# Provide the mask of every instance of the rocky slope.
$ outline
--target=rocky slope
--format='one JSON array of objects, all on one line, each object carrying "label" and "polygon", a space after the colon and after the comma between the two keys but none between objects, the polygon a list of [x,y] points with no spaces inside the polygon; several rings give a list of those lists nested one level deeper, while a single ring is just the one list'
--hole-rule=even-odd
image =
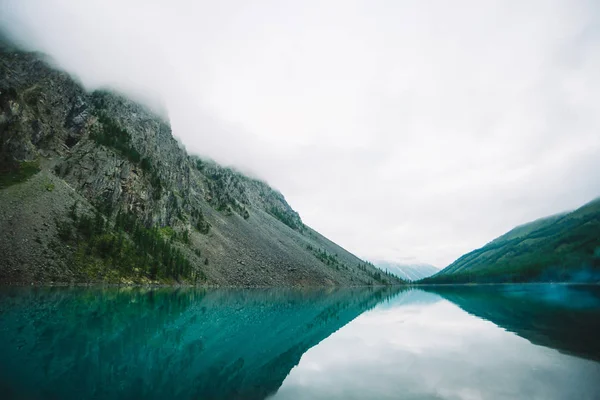
[{"label": "rocky slope", "polygon": [[443,270],[421,282],[428,283],[455,283],[478,282],[490,283],[505,282],[600,282],[600,199],[597,199],[572,212],[556,215],[534,221],[517,227],[480,248],[464,255]]},{"label": "rocky slope", "polygon": [[41,55],[16,51],[5,46],[0,49],[0,233],[0,280],[11,282],[182,282],[199,284],[288,286],[293,285],[355,285],[401,283],[398,279],[385,274],[354,256],[305,225],[281,194],[259,180],[249,178],[233,170],[187,154],[173,137],[168,123],[144,107],[116,94],[105,92],[88,93],[71,76],[50,67]]}]

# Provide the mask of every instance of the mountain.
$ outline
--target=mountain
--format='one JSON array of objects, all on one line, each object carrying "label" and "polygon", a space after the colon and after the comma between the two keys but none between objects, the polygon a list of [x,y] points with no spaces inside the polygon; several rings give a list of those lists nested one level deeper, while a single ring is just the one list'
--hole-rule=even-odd
[{"label": "mountain", "polygon": [[234,170],[186,153],[172,135],[169,123],[145,107],[109,91],[88,92],[70,76],[49,66],[43,55],[18,51],[0,45],[0,233],[0,282],[51,282],[180,283],[271,286],[314,285],[356,285],[402,283],[398,278],[387,276],[305,225],[281,194],[262,181],[248,177]]},{"label": "mountain", "polygon": [[600,282],[600,199],[597,199],[574,211],[544,218],[517,227],[480,248],[464,255],[440,272],[422,281],[424,283],[511,282]]},{"label": "mountain", "polygon": [[374,263],[378,268],[391,273],[404,280],[411,281],[416,281],[430,276],[438,272],[440,270],[431,264],[405,264],[383,261],[378,261]]}]

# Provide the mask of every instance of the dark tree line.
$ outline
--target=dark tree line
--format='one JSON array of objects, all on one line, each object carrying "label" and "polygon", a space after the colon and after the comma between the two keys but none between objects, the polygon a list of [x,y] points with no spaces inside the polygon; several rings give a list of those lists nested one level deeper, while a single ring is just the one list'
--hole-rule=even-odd
[{"label": "dark tree line", "polygon": [[192,266],[180,250],[173,245],[173,238],[169,240],[163,237],[157,227],[147,228],[139,222],[138,218],[131,214],[127,213],[119,213],[116,218],[115,223],[115,230],[120,233],[127,232],[138,250],[138,254],[146,267],[146,271],[151,279],[155,279],[159,278],[188,279],[192,277]]},{"label": "dark tree line", "polygon": [[191,213],[191,215],[196,221],[196,228],[200,233],[204,234],[208,234],[210,230],[211,226],[209,222],[206,220],[202,211],[198,209],[193,209]]},{"label": "dark tree line", "polygon": [[[338,270],[343,269],[349,270],[350,268],[344,263],[339,260],[338,255],[329,253],[324,249],[316,248],[307,243],[306,248],[314,254],[316,258],[326,265]],[[377,269],[373,264],[367,262],[363,264],[359,263],[356,268],[362,271],[372,279],[368,284],[374,284],[375,281],[384,284],[390,284],[390,280],[394,277],[392,274],[386,271],[378,271]],[[367,267],[370,266],[377,270],[377,272],[370,271]]]},{"label": "dark tree line", "polygon": [[[174,245],[175,235],[166,238],[157,227],[148,228],[133,214],[121,212],[117,214],[113,228],[98,210],[93,216],[83,214],[78,216],[76,210],[78,205],[74,204],[71,210],[71,216],[74,222],[76,232],[72,232],[71,225],[65,222],[58,224],[59,237],[64,241],[70,241],[77,239],[80,256],[79,262],[84,264],[93,256],[103,261],[104,264],[117,271],[120,276],[129,277],[145,277],[151,280],[159,280],[172,279],[179,281],[185,280],[194,282],[205,279],[204,273],[193,268],[190,262],[181,251]],[[185,241],[187,236],[183,233],[180,240]]]}]

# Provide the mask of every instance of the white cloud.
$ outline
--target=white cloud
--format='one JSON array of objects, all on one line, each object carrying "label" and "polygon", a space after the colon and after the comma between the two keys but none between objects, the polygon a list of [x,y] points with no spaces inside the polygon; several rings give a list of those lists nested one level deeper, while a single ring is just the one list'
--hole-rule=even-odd
[{"label": "white cloud", "polygon": [[61,67],[79,76],[88,87],[113,86],[151,104],[162,103],[168,109],[174,132],[189,149],[256,174],[281,190],[310,225],[362,257],[396,259],[412,258],[442,266],[520,223],[577,206],[600,194],[600,13],[596,3],[584,0],[489,1],[284,1],[242,2],[63,0],[0,0],[0,25],[30,46],[53,56]]}]

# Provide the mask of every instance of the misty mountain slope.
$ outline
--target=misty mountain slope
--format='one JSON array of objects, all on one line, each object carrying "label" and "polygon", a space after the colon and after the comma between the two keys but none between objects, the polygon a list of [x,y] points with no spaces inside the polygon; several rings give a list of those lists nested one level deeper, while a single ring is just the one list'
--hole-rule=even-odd
[{"label": "misty mountain slope", "polygon": [[438,272],[440,270],[431,264],[403,264],[383,261],[379,261],[374,264],[379,268],[385,271],[388,271],[404,280],[415,281],[428,277]]},{"label": "misty mountain slope", "polygon": [[557,281],[600,282],[600,199],[597,199],[574,211],[534,221],[516,228],[481,248],[464,255],[434,276],[422,281],[426,283],[498,282]]},{"label": "misty mountain slope", "polygon": [[545,227],[555,222],[565,215],[565,213],[554,215],[547,217],[541,218],[531,222],[520,225],[514,228],[508,232],[491,241],[490,244],[502,243],[513,239],[517,239],[525,236],[537,230]]},{"label": "misty mountain slope", "polygon": [[48,66],[40,55],[4,49],[0,53],[0,232],[0,280],[17,282],[42,281],[175,282],[228,285],[354,285],[400,283],[398,279],[386,275],[305,226],[297,213],[288,205],[283,196],[263,182],[186,153],[172,136],[169,124],[146,108],[115,94],[102,91],[88,93],[71,77]]}]

